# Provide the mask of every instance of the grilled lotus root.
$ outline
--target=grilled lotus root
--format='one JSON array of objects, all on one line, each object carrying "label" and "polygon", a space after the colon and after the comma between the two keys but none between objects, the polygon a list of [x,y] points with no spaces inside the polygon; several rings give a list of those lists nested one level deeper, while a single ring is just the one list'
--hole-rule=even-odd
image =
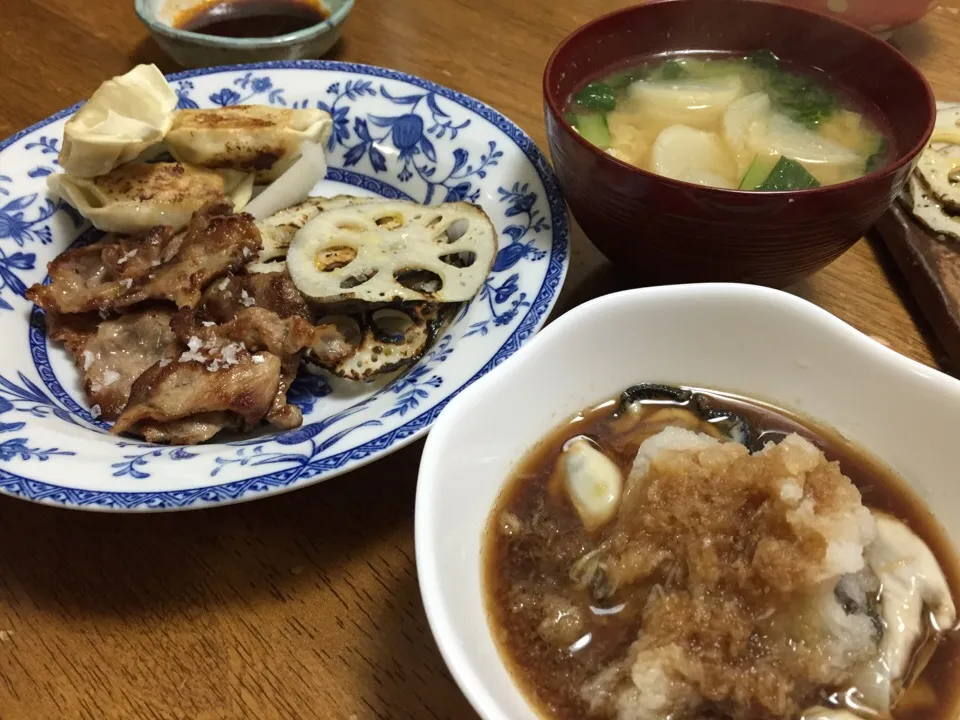
[{"label": "grilled lotus root", "polygon": [[909,180],[904,196],[915,218],[935,234],[960,240],[960,217],[954,214],[960,212],[960,189],[956,184],[960,179],[960,155],[957,150],[960,145],[960,105],[939,108],[934,132],[929,144],[920,155],[916,168]]},{"label": "grilled lotus root", "polygon": [[929,143],[936,144],[943,143],[953,145],[960,145],[960,105],[956,104],[952,104],[945,107],[940,107],[938,110],[934,130]]},{"label": "grilled lotus root", "polygon": [[258,105],[241,105],[230,107],[210,109],[180,110],[174,113],[172,125],[165,137],[165,141],[171,153],[181,161],[212,168],[225,168],[255,173],[257,182],[273,181],[299,158],[301,142],[323,143],[328,139],[332,126],[330,114],[317,109],[289,109]]},{"label": "grilled lotus root", "polygon": [[344,315],[323,317],[319,320],[319,324],[334,324],[347,340],[353,349],[352,353],[335,364],[317,363],[333,375],[350,380],[361,382],[369,381],[380,375],[395,371],[418,360],[432,341],[442,321],[439,305],[419,304],[414,306],[381,308],[355,317]]},{"label": "grilled lotus root", "polygon": [[490,271],[497,252],[497,236],[493,224],[479,207],[466,203],[451,203],[430,207],[402,201],[360,204],[320,213],[293,237],[287,256],[287,269],[294,283],[302,293],[318,302],[362,301],[367,302],[424,301],[445,303],[467,301],[476,294]]},{"label": "grilled lotus root", "polygon": [[909,178],[907,197],[914,217],[935,234],[944,236],[960,241],[960,218],[949,214],[941,204],[932,195],[929,188],[915,175]]},{"label": "grilled lotus root", "polygon": [[158,225],[166,225],[178,229],[186,226],[193,214],[208,202],[230,199],[236,212],[241,210],[251,198],[253,179],[252,175],[230,170],[211,170],[178,163],[134,164],[123,165],[104,175],[90,179],[60,173],[47,176],[49,190],[68,201],[99,230],[128,234],[145,232]]},{"label": "grilled lotus root", "polygon": [[916,171],[934,198],[947,209],[954,213],[960,211],[960,189],[956,185],[958,169],[960,171],[960,155],[954,154],[946,155],[928,146],[921,155],[917,163]]},{"label": "grilled lotus root", "polygon": [[336,196],[331,198],[311,198],[302,203],[286,209],[256,223],[261,235],[263,245],[259,254],[246,268],[248,272],[259,273],[283,272],[286,268],[286,258],[289,246],[295,234],[308,222],[321,212],[368,202],[369,199],[350,196]]},{"label": "grilled lotus root", "polygon": [[147,149],[161,141],[171,125],[172,114],[177,104],[177,96],[155,65],[139,65],[125,74],[106,81],[65,125],[62,149],[59,156],[59,163],[67,173],[79,177],[93,177],[107,173],[119,165],[133,160]]}]

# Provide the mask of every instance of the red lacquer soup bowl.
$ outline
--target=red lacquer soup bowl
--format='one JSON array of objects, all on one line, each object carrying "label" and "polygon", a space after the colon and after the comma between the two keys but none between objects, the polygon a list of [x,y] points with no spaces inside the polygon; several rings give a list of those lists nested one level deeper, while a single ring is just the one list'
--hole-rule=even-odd
[{"label": "red lacquer soup bowl", "polygon": [[[666,0],[622,9],[579,28],[562,42],[548,61],[544,76],[546,128],[554,166],[569,207],[587,236],[607,257],[639,283],[662,282],[737,281],[784,287],[824,267],[852,246],[887,209],[901,189],[934,128],[935,105],[931,90],[919,71],[889,44],[854,26],[803,10],[754,0]],[[767,49],[794,66],[823,70],[836,85],[875,110],[879,124],[888,128],[894,154],[883,167],[857,180],[806,190],[782,192],[752,192],[711,188],[665,178],[618,161],[582,138],[562,116],[571,96],[586,83],[644,57],[687,51],[749,53]]]}]

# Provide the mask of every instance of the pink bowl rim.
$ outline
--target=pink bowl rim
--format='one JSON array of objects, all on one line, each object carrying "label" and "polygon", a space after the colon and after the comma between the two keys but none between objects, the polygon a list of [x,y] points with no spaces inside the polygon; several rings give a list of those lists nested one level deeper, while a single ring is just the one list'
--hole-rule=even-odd
[{"label": "pink bowl rim", "polygon": [[[931,87],[919,69],[894,46],[855,24],[808,10],[759,0],[727,0],[746,6],[762,4],[786,15],[805,16],[813,21],[842,27],[861,36],[869,42],[881,44],[909,69],[925,92],[928,99],[928,113],[927,126],[920,141],[908,151],[898,153],[896,160],[872,172],[849,181],[809,189],[762,192],[763,196],[781,197],[788,195],[812,196],[855,187],[880,178],[894,175],[921,153],[928,143],[933,132],[937,116],[936,101]],[[575,29],[560,42],[551,54],[545,66],[542,81],[543,96],[552,115],[565,132],[603,161],[648,179],[681,189],[695,189],[724,196],[756,196],[756,191],[713,187],[677,180],[650,172],[616,159],[583,138],[566,120],[557,100],[549,88],[559,54],[589,30],[616,17],[639,11],[644,8],[672,3],[690,3],[702,0],[653,0],[640,4],[630,5],[599,16]]]}]

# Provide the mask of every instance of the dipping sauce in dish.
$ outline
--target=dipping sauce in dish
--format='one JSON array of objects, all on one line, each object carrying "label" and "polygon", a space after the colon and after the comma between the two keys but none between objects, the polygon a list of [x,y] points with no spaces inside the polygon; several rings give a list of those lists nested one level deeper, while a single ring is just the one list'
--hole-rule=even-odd
[{"label": "dipping sauce in dish", "polygon": [[879,112],[840,87],[823,72],[790,66],[768,51],[745,56],[689,54],[633,62],[586,85],[572,96],[567,119],[585,139],[619,160],[665,177],[719,188],[768,191],[799,190],[853,180],[883,166],[892,155],[889,140],[876,120]]},{"label": "dipping sauce in dish", "polygon": [[181,29],[204,34],[226,37],[247,38],[275,37],[305,29],[323,22],[330,14],[319,0],[212,0],[180,12],[175,18],[174,25]]},{"label": "dipping sauce in dish", "polygon": [[833,431],[766,404],[714,391],[644,385],[580,414],[551,433],[522,461],[501,496],[489,522],[484,553],[486,603],[494,637],[517,680],[550,720],[858,720],[877,716],[902,720],[952,720],[956,709],[960,648],[956,628],[957,558],[928,509],[897,476]]}]

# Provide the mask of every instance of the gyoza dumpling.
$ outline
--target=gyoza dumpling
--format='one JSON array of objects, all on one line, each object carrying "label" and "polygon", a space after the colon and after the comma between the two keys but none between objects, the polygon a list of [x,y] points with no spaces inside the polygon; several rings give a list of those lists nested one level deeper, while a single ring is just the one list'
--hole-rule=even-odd
[{"label": "gyoza dumpling", "polygon": [[48,188],[71,204],[97,228],[108,232],[127,233],[143,232],[157,225],[168,225],[178,229],[185,227],[195,211],[208,202],[226,198],[232,201],[236,211],[241,210],[252,194],[253,175],[230,170],[218,171],[177,163],[163,163],[143,164],[137,163],[122,166],[107,174],[91,179],[74,177],[68,174],[55,174],[48,177]]},{"label": "gyoza dumpling", "polygon": [[67,173],[79,177],[93,177],[105,174],[120,165],[134,159],[144,151],[162,140],[172,121],[172,115],[177,103],[177,96],[155,65],[139,65],[124,75],[113,78],[103,83],[92,96],[65,125],[62,148],[59,157],[60,164]]},{"label": "gyoza dumpling", "polygon": [[329,113],[316,109],[290,109],[256,105],[241,105],[214,109],[180,110],[174,114],[173,123],[165,139],[170,152],[179,160],[210,168],[226,168],[255,173],[257,182],[268,182],[275,179],[293,164],[300,155],[300,146],[304,141],[325,142],[333,128]]}]

